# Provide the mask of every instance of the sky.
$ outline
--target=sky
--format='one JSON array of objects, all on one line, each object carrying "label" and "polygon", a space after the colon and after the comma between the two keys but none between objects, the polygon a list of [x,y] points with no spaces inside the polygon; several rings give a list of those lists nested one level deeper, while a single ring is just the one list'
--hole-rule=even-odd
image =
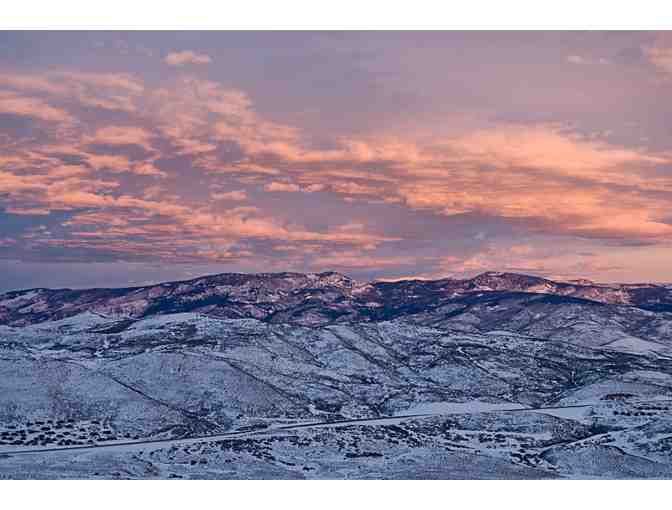
[{"label": "sky", "polygon": [[164,31],[109,32],[0,31],[0,288],[132,286],[222,272],[338,271],[360,280],[465,277],[486,271],[513,271],[562,279],[585,278],[607,282],[672,281],[672,33],[643,32],[475,31],[280,32]]}]

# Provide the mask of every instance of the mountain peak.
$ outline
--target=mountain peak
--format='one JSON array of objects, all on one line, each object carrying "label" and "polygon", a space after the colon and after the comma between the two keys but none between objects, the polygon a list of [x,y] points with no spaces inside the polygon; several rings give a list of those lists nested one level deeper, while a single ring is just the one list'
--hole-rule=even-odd
[{"label": "mountain peak", "polygon": [[538,276],[521,273],[510,272],[496,271],[486,271],[475,276],[474,279],[483,278],[494,278],[523,279],[528,279],[545,280],[545,278]]},{"label": "mountain peak", "polygon": [[517,273],[488,271],[480,274],[470,280],[474,285],[491,289],[492,290],[517,290],[515,291],[525,290],[531,287],[543,285],[554,283],[541,277]]}]

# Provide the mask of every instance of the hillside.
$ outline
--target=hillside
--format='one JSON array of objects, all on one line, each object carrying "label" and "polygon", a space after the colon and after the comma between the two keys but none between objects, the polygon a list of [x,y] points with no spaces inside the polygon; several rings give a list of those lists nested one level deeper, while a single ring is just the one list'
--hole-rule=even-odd
[{"label": "hillside", "polygon": [[666,305],[669,291],[666,286],[573,284],[514,274],[486,273],[470,280],[450,280],[359,283],[337,273],[220,275],[131,289],[56,290],[38,289],[12,292],[0,297],[0,373],[5,389],[0,395],[0,476],[7,478],[513,478],[669,478],[672,473],[672,314],[651,308]]}]

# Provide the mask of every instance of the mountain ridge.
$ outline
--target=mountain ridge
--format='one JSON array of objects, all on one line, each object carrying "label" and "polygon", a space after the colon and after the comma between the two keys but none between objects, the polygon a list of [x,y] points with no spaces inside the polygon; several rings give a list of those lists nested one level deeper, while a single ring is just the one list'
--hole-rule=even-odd
[{"label": "mountain ridge", "polygon": [[38,288],[12,291],[0,295],[0,324],[18,326],[60,319],[88,311],[121,318],[138,318],[169,313],[194,312],[221,318],[252,318],[269,322],[282,322],[308,325],[337,322],[387,320],[424,312],[456,302],[463,298],[482,294],[511,293],[542,294],[606,304],[631,306],[655,312],[672,312],[672,287],[656,284],[599,284],[571,283],[518,273],[487,271],[472,278],[458,279],[379,281],[360,282],[335,271],[316,273],[281,272],[277,273],[223,273],[144,286],[119,288],[61,289]]}]

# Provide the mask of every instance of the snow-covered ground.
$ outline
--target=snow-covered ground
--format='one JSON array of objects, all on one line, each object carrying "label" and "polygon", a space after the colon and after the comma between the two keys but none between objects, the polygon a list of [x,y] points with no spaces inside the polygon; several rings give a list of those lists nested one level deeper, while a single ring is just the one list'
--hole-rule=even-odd
[{"label": "snow-covered ground", "polygon": [[[668,315],[629,307],[546,300],[523,293],[490,298],[488,291],[429,310],[387,320],[345,320],[326,311],[337,295],[359,300],[372,310],[381,303],[376,285],[363,286],[336,274],[295,275],[257,279],[226,277],[212,288],[196,282],[153,286],[98,302],[94,307],[50,320],[0,326],[0,452],[16,452],[0,458],[0,477],[257,478],[303,478],[598,477],[666,477],[670,473],[672,434],[672,363],[670,356],[672,321]],[[237,300],[262,295],[270,301],[250,305],[258,318],[213,315],[206,307],[188,311],[166,308],[146,316],[139,312],[174,291],[191,300],[194,288],[209,298],[235,288]],[[57,306],[45,300],[43,291],[31,291],[6,298],[0,305],[9,314]],[[296,289],[325,306],[301,312],[301,321],[289,323],[284,307]],[[568,288],[514,280],[524,288],[553,293]],[[505,275],[494,274],[483,277],[480,288],[497,289]],[[424,287],[412,283],[405,296],[422,296]],[[265,306],[273,307],[273,320],[263,320],[268,312]],[[337,313],[353,313],[349,303]]]}]

